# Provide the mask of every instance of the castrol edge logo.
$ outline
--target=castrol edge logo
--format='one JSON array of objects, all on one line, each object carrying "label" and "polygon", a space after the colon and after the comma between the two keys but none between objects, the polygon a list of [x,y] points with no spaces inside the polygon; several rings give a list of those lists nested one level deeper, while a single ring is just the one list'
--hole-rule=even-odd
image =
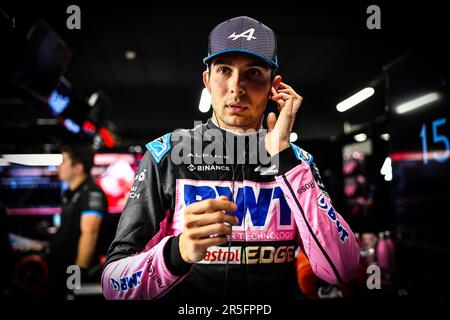
[{"label": "castrol edge logo", "polygon": [[197,263],[200,264],[226,264],[228,259],[228,264],[264,264],[279,263],[292,262],[294,259],[295,246],[248,246],[243,249],[241,246],[230,247],[230,251],[228,253],[228,247],[224,247],[212,246],[208,248],[205,258]]},{"label": "castrol edge logo", "polygon": [[228,258],[228,264],[241,264],[241,247],[230,247],[230,251],[228,253],[228,247],[211,246],[207,250],[205,258],[197,263],[204,264],[227,264],[227,256]]}]

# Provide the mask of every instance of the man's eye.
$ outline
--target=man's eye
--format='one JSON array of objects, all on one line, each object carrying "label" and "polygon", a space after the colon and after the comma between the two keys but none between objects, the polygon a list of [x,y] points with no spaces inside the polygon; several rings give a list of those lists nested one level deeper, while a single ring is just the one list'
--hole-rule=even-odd
[{"label": "man's eye", "polygon": [[226,74],[228,72],[228,68],[222,67],[220,68],[216,71],[220,74]]},{"label": "man's eye", "polygon": [[260,70],[256,69],[252,69],[248,71],[249,75],[252,77],[260,77],[261,75],[261,74]]}]

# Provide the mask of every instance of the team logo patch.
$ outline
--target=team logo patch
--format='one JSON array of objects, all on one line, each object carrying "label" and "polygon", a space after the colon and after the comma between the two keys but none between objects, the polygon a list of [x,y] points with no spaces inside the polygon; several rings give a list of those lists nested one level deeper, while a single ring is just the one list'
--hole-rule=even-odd
[{"label": "team logo patch", "polygon": [[309,166],[311,166],[313,162],[313,158],[312,155],[303,150],[295,144],[291,143],[291,146],[294,152],[296,157],[298,160],[302,160],[308,163]]},{"label": "team logo patch", "polygon": [[173,133],[169,133],[147,144],[146,145],[147,149],[150,151],[154,158],[157,163],[159,163],[164,155],[171,149],[171,143],[170,145],[171,135]]},{"label": "team logo patch", "polygon": [[253,39],[255,39],[257,38],[253,36],[255,31],[254,27],[245,31],[240,34],[236,35],[236,34],[234,31],[228,38],[233,40],[233,41],[238,39],[242,37],[242,38],[246,38],[248,42],[249,41]]}]

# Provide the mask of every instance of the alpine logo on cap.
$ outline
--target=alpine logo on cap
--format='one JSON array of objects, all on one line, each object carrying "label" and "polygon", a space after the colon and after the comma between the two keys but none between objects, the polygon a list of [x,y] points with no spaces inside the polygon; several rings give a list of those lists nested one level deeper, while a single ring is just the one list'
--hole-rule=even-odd
[{"label": "alpine logo on cap", "polygon": [[257,39],[253,35],[256,29],[252,28],[250,29],[249,29],[240,34],[236,35],[234,31],[228,38],[232,38],[233,41],[236,40],[241,37],[247,38],[247,41],[249,41],[253,39]]}]

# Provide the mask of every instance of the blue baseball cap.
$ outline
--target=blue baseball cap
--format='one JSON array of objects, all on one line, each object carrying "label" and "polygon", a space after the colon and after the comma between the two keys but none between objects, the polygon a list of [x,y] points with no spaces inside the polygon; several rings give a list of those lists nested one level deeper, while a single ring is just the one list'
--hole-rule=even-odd
[{"label": "blue baseball cap", "polygon": [[221,54],[229,52],[241,52],[250,54],[260,58],[275,68],[278,68],[277,53],[277,46],[276,35],[271,29],[255,19],[245,16],[240,16],[225,21],[216,26],[211,32],[209,36],[208,51],[208,56],[202,60],[205,64],[209,63],[211,59]]}]

